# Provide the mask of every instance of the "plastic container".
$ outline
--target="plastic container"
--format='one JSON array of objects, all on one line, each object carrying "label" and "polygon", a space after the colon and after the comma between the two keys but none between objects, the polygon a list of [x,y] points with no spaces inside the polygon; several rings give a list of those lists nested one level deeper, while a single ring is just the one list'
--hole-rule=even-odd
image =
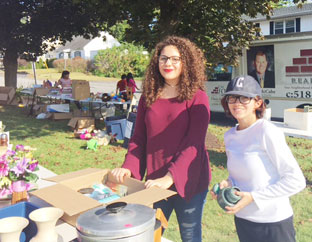
[{"label": "plastic container", "polygon": [[127,122],[126,118],[113,120],[110,120],[114,118],[115,117],[109,117],[110,119],[107,118],[105,122],[107,131],[107,133],[117,134],[116,138],[119,140],[123,140],[125,136],[126,126],[126,122]]},{"label": "plastic container", "polygon": [[0,218],[12,217],[13,216],[23,217],[29,220],[29,222],[28,226],[24,228],[21,234],[20,238],[20,242],[28,242],[32,237],[36,235],[37,231],[37,228],[35,223],[29,219],[29,214],[33,211],[39,208],[39,207],[29,202],[22,202],[0,209]]}]

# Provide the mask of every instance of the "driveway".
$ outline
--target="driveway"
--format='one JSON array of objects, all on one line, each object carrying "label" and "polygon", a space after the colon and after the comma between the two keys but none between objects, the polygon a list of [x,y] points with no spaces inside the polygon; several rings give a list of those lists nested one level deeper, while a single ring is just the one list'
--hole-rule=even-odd
[{"label": "driveway", "polygon": [[[116,87],[117,81],[102,81],[104,82],[96,81],[91,81],[90,84],[90,91],[94,93],[100,92],[103,93],[107,93],[114,92],[116,91]],[[20,72],[17,76],[17,87],[22,87],[26,88],[27,87],[31,87],[35,84],[35,80],[32,78],[28,78],[30,77],[26,74],[20,74]],[[0,86],[4,86],[4,72],[0,71]],[[139,81],[135,81],[139,88],[141,86],[141,82]],[[37,80],[37,84],[42,84],[43,80]]]}]

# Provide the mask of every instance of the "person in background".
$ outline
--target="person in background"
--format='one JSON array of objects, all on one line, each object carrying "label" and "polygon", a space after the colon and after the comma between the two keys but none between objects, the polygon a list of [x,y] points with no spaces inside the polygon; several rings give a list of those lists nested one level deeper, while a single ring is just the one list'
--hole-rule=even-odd
[{"label": "person in background", "polygon": [[262,88],[275,88],[275,83],[274,72],[268,70],[268,60],[267,55],[266,53],[262,51],[258,51],[255,56],[253,63],[255,70],[254,70],[249,74],[257,80],[261,87]]},{"label": "person in background", "polygon": [[66,70],[65,69],[62,73],[61,77],[58,81],[58,85],[60,85],[62,89],[62,92],[65,93],[71,93],[72,85],[72,80],[69,78],[70,72]]},{"label": "person in background", "polygon": [[224,139],[227,157],[227,167],[229,174],[227,179],[220,182],[220,189],[233,186],[237,186],[241,191],[235,194],[241,196],[241,200],[233,207],[226,207],[228,214],[234,214],[235,225],[240,242],[295,242],[295,232],[293,224],[293,211],[289,201],[289,197],[303,190],[306,186],[305,179],[301,170],[291,151],[287,145],[283,132],[277,127],[269,121],[262,118],[265,110],[265,105],[262,96],[261,88],[258,82],[251,76],[239,76],[230,81],[221,102],[227,116],[237,119],[238,124],[225,133]]},{"label": "person in background", "polygon": [[136,85],[135,80],[134,82],[134,78],[132,74],[133,73],[128,73],[127,76],[127,86],[131,88],[132,88],[132,93],[135,93],[136,89],[139,90],[140,90]]},{"label": "person in background", "polygon": [[174,208],[178,220],[182,242],[202,242],[201,218],[211,175],[208,154],[204,144],[210,116],[210,110],[208,98],[204,90],[204,84],[206,77],[205,59],[202,51],[188,39],[174,36],[170,36],[157,44],[143,82],[143,92],[139,102],[134,134],[129,142],[128,151],[122,167],[113,169],[112,173],[120,183],[127,177],[132,177],[141,180],[146,176],[145,188],[156,187],[174,190],[177,194],[154,204],[154,208],[161,208],[168,221]]},{"label": "person in background", "polygon": [[122,80],[118,81],[116,89],[116,94],[119,95],[122,93],[126,92],[127,82],[127,75],[123,74],[121,77],[121,79]]}]

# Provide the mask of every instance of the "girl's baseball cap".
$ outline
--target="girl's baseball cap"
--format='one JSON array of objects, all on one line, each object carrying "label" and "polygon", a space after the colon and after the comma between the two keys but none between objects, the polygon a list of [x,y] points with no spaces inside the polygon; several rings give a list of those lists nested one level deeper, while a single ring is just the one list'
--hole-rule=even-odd
[{"label": "girl's baseball cap", "polygon": [[244,76],[239,76],[231,80],[228,84],[226,91],[223,95],[239,95],[253,98],[257,96],[262,97],[262,90],[257,80],[252,77],[253,76],[246,75]]}]

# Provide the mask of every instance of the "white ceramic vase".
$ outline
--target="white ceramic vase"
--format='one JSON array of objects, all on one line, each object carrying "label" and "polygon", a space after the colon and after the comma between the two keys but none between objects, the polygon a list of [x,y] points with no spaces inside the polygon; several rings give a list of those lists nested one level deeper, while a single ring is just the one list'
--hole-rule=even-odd
[{"label": "white ceramic vase", "polygon": [[35,210],[29,214],[29,218],[36,223],[37,229],[37,234],[29,241],[32,242],[43,242],[41,241],[50,242],[54,242],[63,241],[60,235],[57,234],[56,229],[56,223],[59,218],[64,214],[63,210],[53,207],[43,207],[45,208],[40,208]]},{"label": "white ceramic vase", "polygon": [[6,218],[0,219],[0,241],[3,242],[19,242],[20,240],[20,236],[22,231],[29,223],[28,219],[21,217],[8,217]]}]

